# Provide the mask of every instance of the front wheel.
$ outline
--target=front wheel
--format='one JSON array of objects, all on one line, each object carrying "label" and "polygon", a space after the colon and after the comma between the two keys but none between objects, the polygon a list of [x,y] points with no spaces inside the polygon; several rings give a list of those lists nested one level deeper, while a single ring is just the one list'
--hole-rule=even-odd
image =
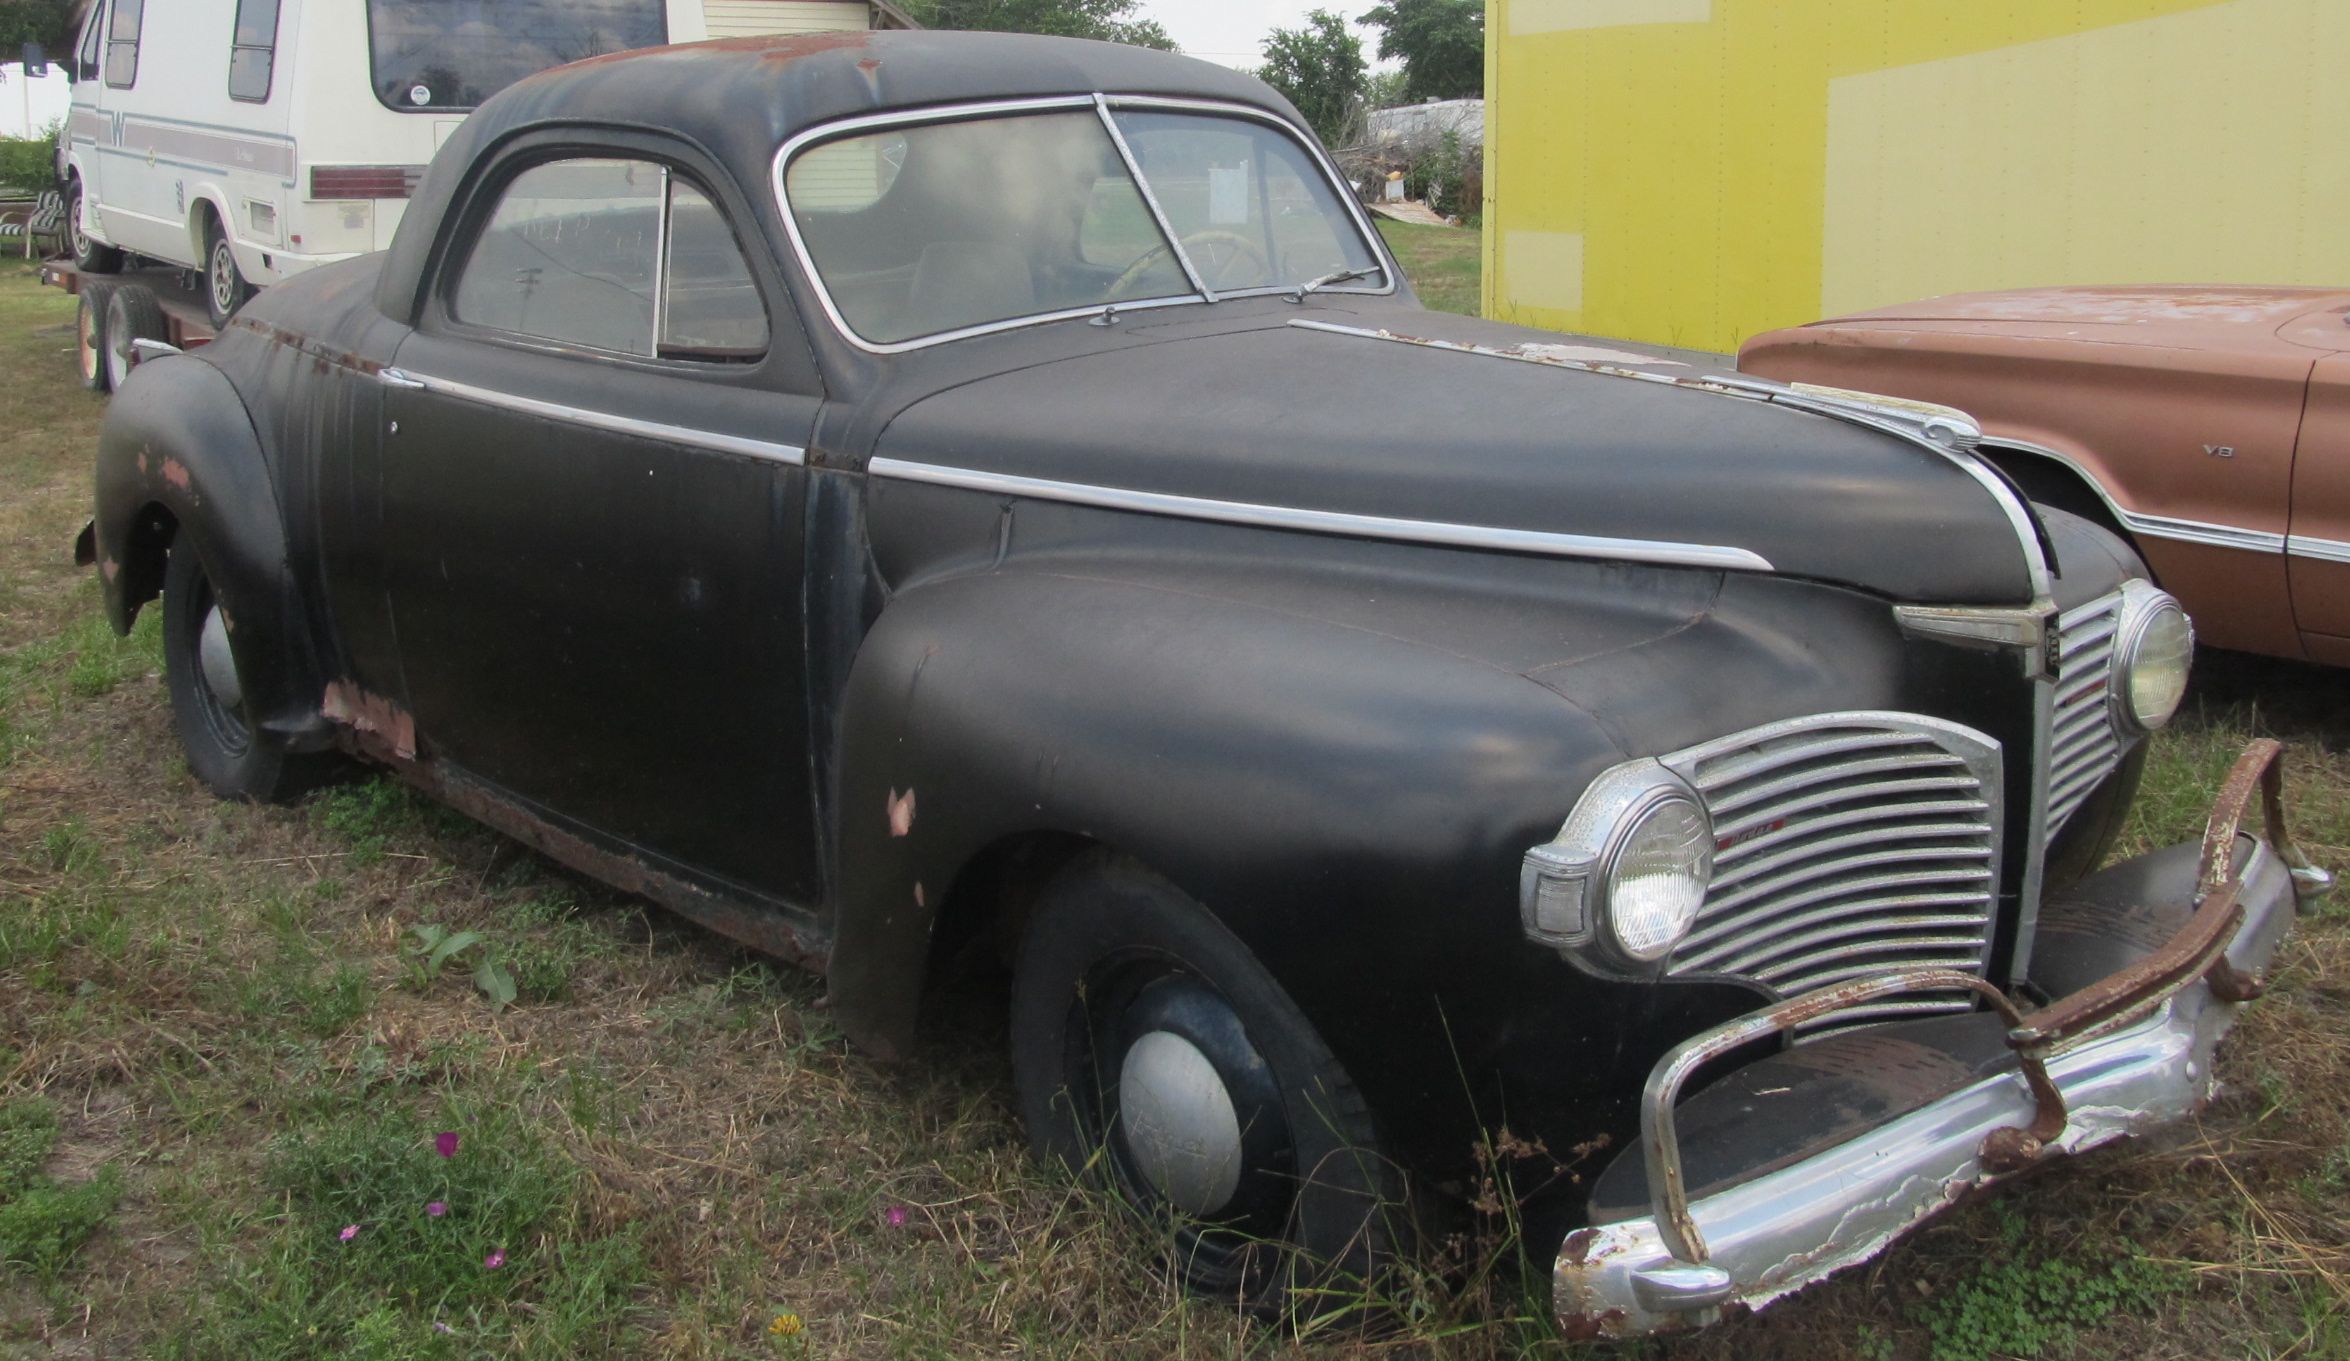
[{"label": "front wheel", "polygon": [[329,779],[338,763],[331,754],[292,755],[258,738],[248,719],[243,678],[247,671],[234,651],[231,616],[221,608],[191,534],[183,528],[173,539],[167,560],[162,605],[166,676],[176,728],[192,775],[222,798],[267,802],[285,802]]},{"label": "front wheel", "polygon": [[65,204],[65,215],[69,246],[77,268],[85,273],[108,274],[119,272],[124,264],[123,252],[97,241],[88,232],[85,221],[86,197],[80,180],[77,176],[68,183]]},{"label": "front wheel", "polygon": [[1102,855],[1079,860],[1047,889],[1023,935],[1015,970],[1010,1042],[1016,1083],[1030,1139],[1043,1158],[1094,1173],[1095,1180],[1148,1220],[1171,1228],[1174,1268],[1190,1287],[1211,1295],[1308,1311],[1342,1306],[1389,1266],[1403,1234],[1403,1173],[1383,1156],[1365,1101],[1306,1018],[1238,938],[1172,885],[1129,862]]}]

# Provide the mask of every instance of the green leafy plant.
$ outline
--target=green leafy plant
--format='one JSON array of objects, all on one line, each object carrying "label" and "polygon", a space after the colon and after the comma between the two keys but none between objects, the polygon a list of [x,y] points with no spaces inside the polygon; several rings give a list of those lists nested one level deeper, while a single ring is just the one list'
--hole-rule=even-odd
[{"label": "green leafy plant", "polygon": [[472,982],[491,1003],[499,1011],[515,1002],[518,992],[512,971],[502,962],[485,937],[471,930],[452,932],[434,923],[409,928],[415,941],[409,948],[409,974],[412,985],[420,989],[430,985],[452,961],[463,964],[462,956],[472,955]]},{"label": "green leafy plant", "polygon": [[2186,1290],[2186,1279],[2174,1269],[2147,1260],[2131,1248],[2102,1263],[2027,1251],[2021,1216],[2011,1216],[2004,1225],[2007,1251],[2000,1260],[1983,1264],[1955,1288],[1912,1310],[1912,1319],[1929,1329],[1932,1361],[1990,1361],[1994,1358],[2043,1356],[2070,1347],[2081,1329],[2094,1327],[2116,1312],[2150,1313],[2164,1297]]},{"label": "green leafy plant", "polygon": [[27,1271],[43,1281],[54,1280],[77,1254],[81,1246],[105,1219],[120,1197],[119,1179],[110,1167],[88,1181],[62,1185],[38,1173],[53,1148],[58,1133],[55,1114],[47,1103],[27,1098],[0,1103],[0,1264],[11,1270]]}]

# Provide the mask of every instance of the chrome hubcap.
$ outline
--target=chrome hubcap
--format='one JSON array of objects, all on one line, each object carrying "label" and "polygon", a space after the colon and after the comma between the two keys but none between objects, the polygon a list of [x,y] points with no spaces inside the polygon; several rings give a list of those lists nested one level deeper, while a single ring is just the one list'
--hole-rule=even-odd
[{"label": "chrome hubcap", "polygon": [[222,239],[215,244],[212,259],[212,285],[214,301],[218,310],[225,314],[235,302],[235,269],[232,251],[226,240]]},{"label": "chrome hubcap", "polygon": [[241,706],[241,685],[237,674],[224,619],[216,604],[207,611],[201,629],[199,643],[200,669],[205,685],[222,708],[235,713]]},{"label": "chrome hubcap", "polygon": [[1196,1217],[1208,1217],[1229,1203],[1239,1186],[1243,1169],[1243,1136],[1233,1100],[1213,1062],[1192,1042],[1167,1030],[1150,1030],[1136,1039],[1124,1054],[1119,1077],[1119,1109],[1124,1141],[1135,1170],[1181,1211]]}]

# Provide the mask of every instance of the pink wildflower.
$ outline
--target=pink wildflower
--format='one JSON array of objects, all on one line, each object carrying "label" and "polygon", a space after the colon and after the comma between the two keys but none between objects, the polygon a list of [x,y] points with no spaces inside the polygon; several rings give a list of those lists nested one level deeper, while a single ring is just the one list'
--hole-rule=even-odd
[{"label": "pink wildflower", "polygon": [[435,1135],[434,1144],[438,1156],[444,1159],[453,1157],[458,1150],[460,1137],[457,1131],[444,1131]]},{"label": "pink wildflower", "polygon": [[506,1255],[501,1248],[493,1251],[484,1259],[484,1268],[490,1270],[500,1269],[505,1263]]},{"label": "pink wildflower", "polygon": [[353,1223],[346,1226],[340,1230],[338,1237],[340,1241],[347,1243],[356,1238],[360,1231],[360,1225]]},{"label": "pink wildflower", "polygon": [[429,1217],[438,1218],[445,1215],[448,1208],[444,1202],[434,1201],[429,1203],[424,1207],[426,1213]]},{"label": "pink wildflower", "polygon": [[886,1223],[892,1228],[902,1228],[908,1223],[909,1213],[906,1207],[898,1205],[893,1205],[888,1208],[885,1214]]}]

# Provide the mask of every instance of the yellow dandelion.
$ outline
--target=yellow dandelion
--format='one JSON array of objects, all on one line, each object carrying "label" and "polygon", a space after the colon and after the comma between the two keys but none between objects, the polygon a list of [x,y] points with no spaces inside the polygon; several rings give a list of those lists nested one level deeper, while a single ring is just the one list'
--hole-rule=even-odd
[{"label": "yellow dandelion", "polygon": [[787,1312],[778,1314],[770,1323],[768,1331],[771,1335],[778,1337],[787,1337],[799,1334],[803,1329],[803,1322],[799,1315]]}]

